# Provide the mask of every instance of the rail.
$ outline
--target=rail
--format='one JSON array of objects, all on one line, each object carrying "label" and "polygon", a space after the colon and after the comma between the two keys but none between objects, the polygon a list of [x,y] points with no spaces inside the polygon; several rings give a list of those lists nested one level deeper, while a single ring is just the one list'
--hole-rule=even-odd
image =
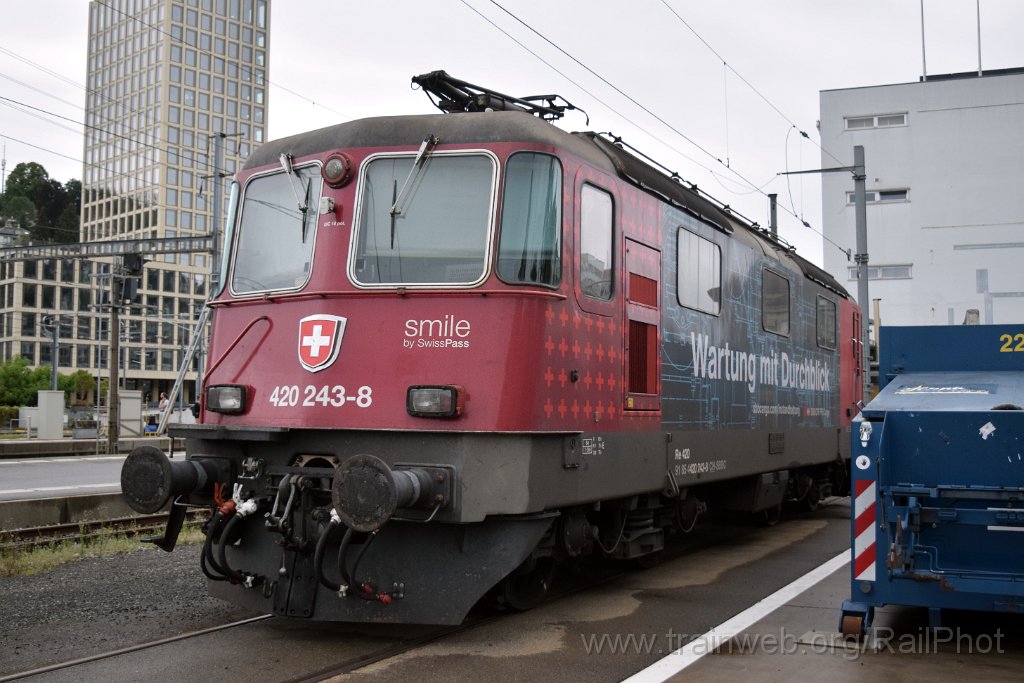
[{"label": "rail", "polygon": [[[170,515],[165,512],[151,515],[144,515],[92,521],[86,521],[0,531],[0,552],[29,550],[65,542],[79,542],[117,535],[128,536],[160,535]],[[186,520],[186,526],[198,526],[208,515],[208,510],[189,510]]]}]

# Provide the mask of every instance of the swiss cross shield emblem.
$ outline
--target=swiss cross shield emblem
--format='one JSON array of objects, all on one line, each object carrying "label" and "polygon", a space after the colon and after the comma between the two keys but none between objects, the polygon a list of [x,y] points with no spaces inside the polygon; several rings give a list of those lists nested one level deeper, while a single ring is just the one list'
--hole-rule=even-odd
[{"label": "swiss cross shield emblem", "polygon": [[347,320],[343,317],[322,314],[305,317],[299,321],[298,354],[301,365],[310,372],[318,372],[328,367],[334,362],[338,355]]}]

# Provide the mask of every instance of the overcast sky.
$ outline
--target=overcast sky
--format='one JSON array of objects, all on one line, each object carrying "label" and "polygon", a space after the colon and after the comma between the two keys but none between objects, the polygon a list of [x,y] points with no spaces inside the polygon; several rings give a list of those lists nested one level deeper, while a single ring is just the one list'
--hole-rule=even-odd
[{"label": "overcast sky", "polygon": [[[978,69],[978,0],[924,0],[925,51],[922,56],[921,0],[631,0],[371,0],[275,0],[272,6],[268,135],[271,139],[363,116],[435,113],[425,94],[410,89],[411,76],[442,68],[457,78],[516,96],[558,93],[590,115],[571,113],[558,125],[569,130],[611,131],[754,220],[767,224],[767,192],[779,194],[781,235],[812,261],[822,263],[820,183],[816,176],[778,177],[779,172],[822,166],[816,124],[821,90],[918,81],[926,64],[929,75]],[[0,142],[5,148],[7,173],[20,162],[39,161],[60,182],[82,177],[82,128],[88,23],[86,0],[4,1],[0,6]],[[982,68],[1024,67],[1024,0],[980,0]],[[788,212],[804,218],[814,229],[808,229]]]}]

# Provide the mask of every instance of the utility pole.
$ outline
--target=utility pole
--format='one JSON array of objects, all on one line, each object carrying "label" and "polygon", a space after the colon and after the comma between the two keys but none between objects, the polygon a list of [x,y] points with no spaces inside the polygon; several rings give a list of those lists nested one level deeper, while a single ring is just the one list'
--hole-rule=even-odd
[{"label": "utility pole", "polygon": [[863,146],[857,145],[854,149],[854,165],[852,171],[855,183],[856,254],[853,259],[857,265],[858,295],[858,304],[861,310],[861,344],[862,359],[863,401],[868,398],[870,385],[870,347],[868,334],[869,320],[867,313],[869,309],[868,276],[869,272],[868,267],[869,259],[867,243],[866,200],[866,182],[864,152]]},{"label": "utility pole", "polygon": [[866,178],[863,146],[858,145],[853,147],[854,157],[854,166],[848,166],[778,173],[781,175],[788,175],[814,173],[847,172],[852,174],[855,184],[856,252],[853,259],[857,265],[858,294],[857,301],[861,311],[860,347],[862,372],[862,401],[868,398],[870,386],[870,347],[868,335],[869,327],[868,268],[869,260],[867,242],[866,201]]},{"label": "utility pole", "polygon": [[[121,256],[119,262],[111,263],[111,294],[109,367],[110,371],[109,389],[110,403],[108,413],[109,418],[108,431],[108,453],[112,454],[117,452],[118,447],[120,420],[119,377],[121,332],[119,314],[121,306],[125,303],[126,293],[131,293],[132,298],[137,289],[133,279],[142,277],[145,260],[140,253],[128,253]],[[125,286],[129,279],[133,280],[130,286]],[[127,378],[127,362],[124,376]]]},{"label": "utility pole", "polygon": [[58,375],[57,366],[59,351],[59,317],[56,315],[52,317],[47,316],[43,321],[43,330],[50,336],[51,342],[51,384],[50,389],[56,392]]},{"label": "utility pole", "polygon": [[220,171],[223,165],[223,142],[226,137],[242,136],[240,133],[229,134],[221,132],[213,132],[210,136],[214,143],[212,170],[210,177],[213,183],[213,193],[212,224],[210,228],[211,250],[210,279],[210,299],[220,288],[220,268],[222,257],[222,232],[223,192],[220,181],[231,174]]},{"label": "utility pole", "polygon": [[114,272],[118,264],[111,263],[110,320],[108,328],[110,340],[108,359],[109,380],[108,417],[108,437],[107,454],[116,454],[119,449],[119,434],[120,418],[118,385],[119,381],[120,326],[119,313],[123,297],[124,277],[120,274]]}]

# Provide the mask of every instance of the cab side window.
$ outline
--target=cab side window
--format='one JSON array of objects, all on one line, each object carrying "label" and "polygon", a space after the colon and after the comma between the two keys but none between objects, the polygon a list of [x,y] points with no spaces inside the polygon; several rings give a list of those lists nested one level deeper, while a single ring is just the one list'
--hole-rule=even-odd
[{"label": "cab side window", "polygon": [[833,350],[837,349],[836,314],[836,303],[820,295],[817,298],[816,328],[817,334],[817,345],[823,348]]},{"label": "cab side window", "polygon": [[788,336],[790,332],[790,285],[789,280],[776,273],[766,269],[763,273],[762,302],[762,321],[764,330],[780,335]]},{"label": "cab side window", "polygon": [[561,249],[562,221],[562,171],[557,158],[548,155],[533,153],[518,153],[510,157],[506,165],[504,198],[498,258],[498,275],[504,282],[545,285],[556,287],[560,284],[562,273]]},{"label": "cab side window", "polygon": [[613,204],[611,195],[590,185],[584,185],[582,189],[581,202],[581,240],[580,287],[585,296],[602,300],[611,300],[613,291],[613,265],[612,261],[613,245]]}]

